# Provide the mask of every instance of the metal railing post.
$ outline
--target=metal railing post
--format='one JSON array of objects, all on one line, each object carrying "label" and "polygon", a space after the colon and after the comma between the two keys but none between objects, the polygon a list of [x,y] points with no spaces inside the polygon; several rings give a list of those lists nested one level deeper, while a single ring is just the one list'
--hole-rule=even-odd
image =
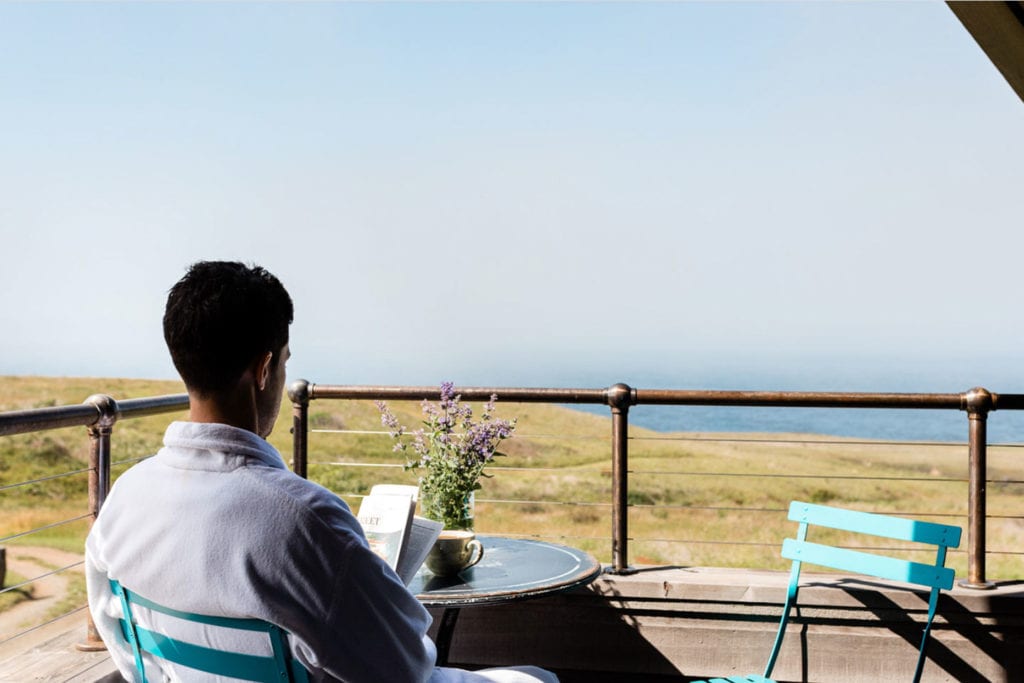
[{"label": "metal railing post", "polygon": [[292,383],[288,390],[288,394],[293,404],[293,425],[291,430],[293,437],[293,447],[292,468],[295,473],[304,478],[308,478],[308,408],[310,397],[310,385],[308,381],[300,379]]},{"label": "metal railing post", "polygon": [[635,401],[635,391],[625,384],[619,383],[608,388],[605,393],[612,415],[612,572],[618,574],[627,574],[635,571],[628,564],[628,410]]},{"label": "metal railing post", "polygon": [[967,411],[969,424],[968,545],[968,577],[959,583],[963,588],[988,589],[994,588],[994,584],[986,580],[986,529],[987,429],[987,414],[994,409],[993,395],[984,388],[974,388],[963,395],[963,409]]},{"label": "metal railing post", "polygon": [[[110,485],[111,453],[111,437],[114,425],[119,417],[119,409],[116,401],[109,395],[96,394],[87,398],[84,403],[95,407],[98,412],[98,420],[87,428],[90,436],[90,464],[88,489],[91,518],[90,525],[95,522],[109,491]],[[86,641],[76,645],[77,649],[84,651],[94,651],[106,649],[90,614],[87,610]]]}]

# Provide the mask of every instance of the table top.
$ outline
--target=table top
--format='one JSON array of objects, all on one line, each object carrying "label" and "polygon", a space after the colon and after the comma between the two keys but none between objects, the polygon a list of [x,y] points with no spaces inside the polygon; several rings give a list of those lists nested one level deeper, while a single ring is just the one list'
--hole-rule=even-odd
[{"label": "table top", "polygon": [[425,607],[461,607],[499,603],[556,593],[592,582],[603,571],[599,562],[586,552],[562,545],[533,540],[479,535],[478,539],[484,546],[484,556],[478,564],[463,571],[458,576],[443,578],[434,576],[427,568],[421,568],[408,587]]}]

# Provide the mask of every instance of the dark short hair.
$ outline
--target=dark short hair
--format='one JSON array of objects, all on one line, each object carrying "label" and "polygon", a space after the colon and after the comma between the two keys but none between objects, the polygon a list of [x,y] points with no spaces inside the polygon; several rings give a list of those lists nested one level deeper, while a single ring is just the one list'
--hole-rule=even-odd
[{"label": "dark short hair", "polygon": [[275,354],[274,363],[279,362],[278,353],[288,341],[288,327],[293,318],[293,304],[285,288],[276,277],[261,267],[222,261],[201,261],[192,265],[186,275],[170,289],[163,319],[164,336],[174,364],[188,388],[203,394],[216,394],[232,388],[250,363],[259,356],[268,352]]}]

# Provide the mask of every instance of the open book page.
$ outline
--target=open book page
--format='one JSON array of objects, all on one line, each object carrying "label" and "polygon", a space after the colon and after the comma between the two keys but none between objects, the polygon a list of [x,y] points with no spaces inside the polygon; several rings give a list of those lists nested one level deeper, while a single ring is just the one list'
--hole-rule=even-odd
[{"label": "open book page", "polygon": [[414,500],[407,494],[385,494],[372,492],[362,500],[357,517],[362,526],[371,550],[383,559],[393,568],[397,566],[402,549],[406,544],[412,521],[415,505]]},{"label": "open book page", "polygon": [[408,585],[424,561],[431,548],[443,529],[443,523],[421,517],[415,516],[412,521],[406,545],[401,554],[395,568],[396,572],[403,582]]},{"label": "open book page", "polygon": [[364,498],[360,507],[358,517],[371,548],[391,566],[406,585],[410,583],[443,529],[442,523],[413,515],[418,495],[418,487],[409,485],[380,484],[372,487],[369,495]]}]

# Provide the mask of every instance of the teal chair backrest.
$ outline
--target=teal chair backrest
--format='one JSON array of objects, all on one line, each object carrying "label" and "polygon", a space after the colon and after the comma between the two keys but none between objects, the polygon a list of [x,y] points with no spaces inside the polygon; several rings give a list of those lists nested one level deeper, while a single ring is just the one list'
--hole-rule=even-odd
[{"label": "teal chair backrest", "polygon": [[[308,683],[308,671],[291,656],[285,631],[278,626],[256,619],[217,617],[174,610],[154,602],[123,587],[118,581],[110,579],[112,592],[119,598],[124,616],[121,620],[122,633],[132,649],[140,683],[147,683],[142,653],[146,653],[173,663],[210,674],[268,683]],[[140,606],[183,621],[215,626],[223,628],[267,633],[273,655],[246,654],[210,648],[170,637],[142,626],[137,621],[133,606]]]},{"label": "teal chair backrest", "polygon": [[[764,675],[770,678],[784,637],[790,611],[796,601],[802,564],[808,563],[880,578],[916,584],[930,589],[928,615],[923,631],[914,678],[915,683],[920,680],[925,660],[925,652],[941,589],[951,589],[954,579],[954,569],[945,567],[947,549],[959,547],[962,532],[959,527],[879,514],[855,511],[796,501],[790,504],[789,519],[799,523],[796,539],[784,539],[782,556],[793,561],[785,606],[776,639]],[[921,563],[877,554],[813,543],[806,540],[810,525],[934,546],[935,558],[933,563]]]}]

